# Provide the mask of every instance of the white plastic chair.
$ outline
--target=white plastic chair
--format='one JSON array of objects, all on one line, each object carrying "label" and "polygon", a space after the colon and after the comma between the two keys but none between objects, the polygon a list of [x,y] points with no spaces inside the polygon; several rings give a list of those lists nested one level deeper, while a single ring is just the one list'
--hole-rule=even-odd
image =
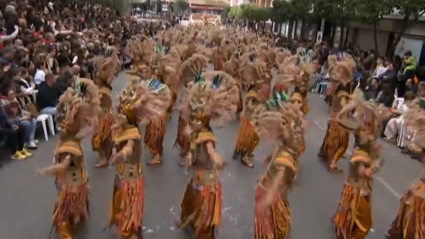
[{"label": "white plastic chair", "polygon": [[392,106],[392,109],[397,109],[397,108],[399,105],[404,103],[404,99],[403,97],[399,97],[395,99]]},{"label": "white plastic chair", "polygon": [[44,136],[46,141],[48,141],[48,136],[47,127],[49,116],[50,115],[45,114],[41,114],[37,117],[36,121],[39,122],[41,122],[43,130]]},{"label": "white plastic chair", "polygon": [[[52,136],[56,135],[55,134],[55,132],[53,118],[51,115],[47,114],[39,114],[39,115],[36,120],[36,122],[40,122],[42,125],[44,137],[47,142],[48,140],[48,136],[47,127],[49,127],[49,130]],[[38,90],[34,90],[33,95],[35,101],[38,91]]]}]

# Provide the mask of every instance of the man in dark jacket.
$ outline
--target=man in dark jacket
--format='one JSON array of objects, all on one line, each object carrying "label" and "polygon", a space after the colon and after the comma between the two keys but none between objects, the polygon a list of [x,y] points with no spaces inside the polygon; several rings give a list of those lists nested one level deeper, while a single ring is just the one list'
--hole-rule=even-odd
[{"label": "man in dark jacket", "polygon": [[387,58],[385,66],[386,64],[387,68],[386,72],[382,74],[379,78],[380,83],[384,86],[384,85],[388,85],[388,86],[392,93],[393,95],[395,92],[395,90],[397,82],[397,73],[395,70],[393,62],[391,58]]},{"label": "man in dark jacket", "polygon": [[56,106],[58,102],[59,97],[59,93],[57,88],[54,87],[54,86],[56,82],[56,76],[50,73],[48,73],[45,77],[45,81],[41,82],[38,86],[38,88],[37,101],[36,99],[38,111],[42,114],[48,114],[53,116],[54,118],[56,115]]}]

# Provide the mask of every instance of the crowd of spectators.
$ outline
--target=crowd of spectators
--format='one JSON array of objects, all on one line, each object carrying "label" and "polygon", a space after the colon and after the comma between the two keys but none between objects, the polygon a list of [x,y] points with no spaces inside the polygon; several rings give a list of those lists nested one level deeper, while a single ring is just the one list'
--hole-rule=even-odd
[{"label": "crowd of spectators", "polygon": [[[127,40],[138,33],[144,32],[148,35],[154,35],[156,30],[152,23],[142,24],[119,12],[102,6],[82,2],[77,3],[52,2],[29,0],[19,0],[0,5],[0,133],[1,137],[13,154],[12,158],[22,160],[32,156],[29,150],[37,150],[38,142],[35,138],[37,117],[43,114],[51,115],[54,120],[56,113],[56,105],[61,94],[79,77],[91,78],[95,77],[95,59],[104,55],[107,48],[111,46],[115,47],[122,53]],[[55,125],[57,131],[60,125]],[[123,59],[124,54],[120,54]]]},{"label": "crowd of spectators", "polygon": [[418,96],[425,96],[425,66],[417,66],[417,61],[412,55],[412,51],[406,51],[402,57],[397,55],[390,57],[385,57],[377,56],[373,50],[365,51],[355,50],[351,47],[342,50],[336,45],[331,50],[325,42],[315,48],[311,48],[313,59],[317,61],[319,65],[311,87],[312,92],[320,91],[325,99],[331,98],[331,90],[326,90],[329,80],[327,59],[330,54],[339,54],[343,52],[352,55],[356,64],[354,75],[351,85],[352,90],[357,88],[361,89],[366,100],[370,100],[388,107],[391,112],[391,116],[383,122],[381,137],[388,142],[393,143],[402,149],[402,153],[411,154],[406,146],[411,137],[409,130],[405,127],[403,115],[409,108],[409,104]]}]

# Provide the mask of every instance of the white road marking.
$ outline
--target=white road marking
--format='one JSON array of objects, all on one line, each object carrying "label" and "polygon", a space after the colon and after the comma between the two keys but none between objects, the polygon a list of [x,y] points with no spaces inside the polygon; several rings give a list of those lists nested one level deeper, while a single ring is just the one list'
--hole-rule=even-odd
[{"label": "white road marking", "polygon": [[[390,192],[393,196],[397,198],[401,198],[402,195],[396,191],[393,187],[391,187],[389,183],[388,183],[383,179],[377,176],[373,178],[375,178]],[[318,123],[317,121],[313,120],[313,123],[320,129],[324,131],[326,131],[326,128],[325,128]],[[347,150],[347,153],[350,155],[353,153],[349,150]],[[373,230],[372,228],[371,231]]]},{"label": "white road marking", "polygon": [[317,127],[324,131],[326,131],[326,128],[325,128],[319,124],[316,120],[313,120],[313,123],[316,124]]}]

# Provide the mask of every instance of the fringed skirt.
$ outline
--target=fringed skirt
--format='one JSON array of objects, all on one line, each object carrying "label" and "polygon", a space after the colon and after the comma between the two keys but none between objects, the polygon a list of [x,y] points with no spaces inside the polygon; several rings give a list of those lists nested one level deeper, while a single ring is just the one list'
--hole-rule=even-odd
[{"label": "fringed skirt", "polygon": [[56,228],[57,233],[64,239],[68,239],[72,238],[71,229],[75,226],[75,223],[83,220],[87,220],[89,216],[88,187],[88,182],[83,182],[78,185],[66,185],[59,183],[61,182],[56,181],[56,186],[58,190],[58,199],[55,204],[53,216],[53,220]]},{"label": "fringed skirt", "polygon": [[300,155],[304,152],[306,147],[305,142],[305,140],[304,135],[301,140],[299,151],[299,155]]},{"label": "fringed skirt", "polygon": [[290,229],[290,212],[288,200],[284,200],[278,197],[275,202],[265,214],[261,212],[262,203],[267,193],[266,189],[263,186],[259,185],[256,190],[255,205],[254,232],[254,239],[284,239],[288,236]]},{"label": "fringed skirt", "polygon": [[223,61],[220,56],[214,55],[213,56],[213,61],[214,69],[215,71],[219,71],[223,69],[224,68],[223,63]]},{"label": "fringed skirt", "polygon": [[350,185],[346,183],[343,188],[342,195],[339,204],[337,212],[333,216],[332,220],[334,227],[335,234],[338,239],[365,239],[369,232],[372,226],[371,197],[362,195],[359,189]]},{"label": "fringed skirt", "polygon": [[239,84],[238,86],[239,90],[239,100],[238,104],[237,113],[241,113],[243,110],[244,100],[243,102],[242,88]]},{"label": "fringed skirt", "polygon": [[331,161],[338,161],[344,154],[348,147],[349,133],[342,128],[337,122],[333,120],[329,120],[328,127],[319,155],[325,159]]},{"label": "fringed skirt", "polygon": [[304,101],[302,107],[302,111],[305,117],[308,113],[309,111],[309,106],[307,100],[308,99],[304,99]]},{"label": "fringed skirt", "polygon": [[[389,239],[424,239],[425,237],[424,233],[425,221],[425,199],[415,196],[409,191],[401,200],[400,207],[396,218],[392,224],[390,229],[387,234]],[[409,203],[407,202],[410,198]]]},{"label": "fringed skirt", "polygon": [[240,159],[246,156],[251,156],[259,142],[259,138],[253,127],[250,123],[249,119],[245,116],[242,116],[240,120],[240,125],[237,136],[233,159],[236,160]]},{"label": "fringed skirt", "polygon": [[105,158],[109,160],[112,154],[113,145],[114,145],[113,141],[112,132],[112,127],[114,123],[114,117],[112,113],[106,113],[99,118],[99,123],[92,137],[91,144],[92,142],[92,149],[95,151],[99,152],[100,156]]},{"label": "fringed skirt", "polygon": [[142,175],[136,179],[129,180],[125,180],[116,175],[115,176],[115,182],[113,192],[113,197],[110,209],[109,218],[109,226],[116,225],[119,231],[119,236],[130,238],[131,236],[135,236],[139,239],[141,239],[143,235],[142,228],[142,223],[144,204],[144,176]]},{"label": "fringed skirt", "polygon": [[177,147],[179,150],[180,156],[183,157],[189,152],[190,148],[190,141],[188,137],[186,136],[185,131],[187,124],[186,120],[180,116],[178,122],[177,136],[175,142],[174,147]]},{"label": "fringed skirt", "polygon": [[149,150],[151,154],[155,155],[159,154],[162,155],[163,147],[163,142],[166,129],[166,117],[163,118],[155,121],[150,121],[148,125],[146,126],[146,130],[144,140],[144,142],[146,146]]},{"label": "fringed skirt", "polygon": [[[216,182],[200,183],[202,179],[200,175],[198,179],[192,178],[191,182],[187,186],[181,205],[181,219],[182,227],[191,226],[194,230],[197,238],[208,239],[214,239],[217,235],[217,230],[221,220],[222,194],[221,184],[217,177]],[[195,171],[195,176],[204,174],[202,172],[196,173]]]}]

